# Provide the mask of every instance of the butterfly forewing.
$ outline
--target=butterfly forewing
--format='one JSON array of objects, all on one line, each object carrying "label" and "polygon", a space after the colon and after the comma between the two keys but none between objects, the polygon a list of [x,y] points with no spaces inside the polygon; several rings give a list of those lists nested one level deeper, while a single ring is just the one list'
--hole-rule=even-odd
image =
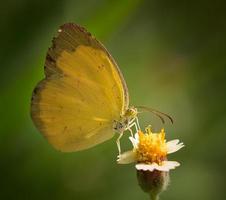
[{"label": "butterfly forewing", "polygon": [[113,121],[118,120],[127,108],[129,102],[127,88],[120,71],[112,58],[105,48],[89,33],[83,28],[75,24],[70,23],[60,27],[57,37],[53,39],[52,47],[48,50],[45,65],[45,79],[38,84],[33,93],[31,108],[31,112],[32,118],[37,127],[40,131],[54,147],[62,151],[77,151],[91,147],[108,139],[113,136]]}]

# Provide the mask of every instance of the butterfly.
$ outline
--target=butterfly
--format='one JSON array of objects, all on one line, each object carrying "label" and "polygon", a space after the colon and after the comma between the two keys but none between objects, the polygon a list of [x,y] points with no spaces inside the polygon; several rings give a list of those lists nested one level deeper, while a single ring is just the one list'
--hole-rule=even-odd
[{"label": "butterfly", "polygon": [[38,83],[33,92],[31,103],[31,116],[35,125],[52,146],[61,151],[66,152],[78,151],[90,148],[113,137],[115,132],[119,133],[117,143],[119,154],[121,153],[120,139],[125,131],[128,130],[132,133],[131,127],[135,126],[136,130],[140,129],[137,116],[138,112],[136,107],[129,106],[129,95],[127,85],[119,68],[114,60],[103,45],[83,27],[73,23],[67,23],[59,27],[57,36],[53,38],[52,45],[48,50],[44,66],[45,78]]},{"label": "butterfly", "polygon": [[[103,45],[84,28],[76,24],[71,23],[67,23],[59,27],[57,36],[53,38],[52,45],[48,50],[45,62],[45,78],[38,83],[32,94],[31,107],[31,116],[34,123],[39,130],[49,142],[57,149],[64,152],[78,151],[92,147],[113,137],[115,132],[119,132],[121,136],[125,130],[136,124],[137,114],[137,110],[133,107],[129,107],[129,96],[127,87],[122,74],[116,63]],[[117,141],[119,150],[120,151],[119,137]]]}]

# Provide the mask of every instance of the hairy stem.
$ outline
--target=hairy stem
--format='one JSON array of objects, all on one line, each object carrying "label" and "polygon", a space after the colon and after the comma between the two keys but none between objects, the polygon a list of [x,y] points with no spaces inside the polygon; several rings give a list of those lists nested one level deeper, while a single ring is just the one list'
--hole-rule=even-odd
[{"label": "hairy stem", "polygon": [[159,198],[157,194],[152,194],[151,192],[150,196],[150,200],[159,200]]}]

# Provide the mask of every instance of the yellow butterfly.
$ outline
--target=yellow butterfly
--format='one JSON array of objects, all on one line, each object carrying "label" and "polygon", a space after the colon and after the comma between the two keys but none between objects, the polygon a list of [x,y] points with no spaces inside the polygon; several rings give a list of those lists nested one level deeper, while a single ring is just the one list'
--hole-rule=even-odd
[{"label": "yellow butterfly", "polygon": [[121,72],[117,65],[104,46],[82,27],[76,24],[68,23],[61,26],[58,31],[58,35],[52,40],[52,47],[48,50],[45,63],[45,79],[38,83],[33,92],[31,104],[31,116],[36,126],[44,136],[56,149],[67,152],[83,150],[105,141],[113,137],[115,131],[121,134],[117,141],[118,148],[120,153],[120,145],[119,140],[125,130],[130,129],[131,126],[139,126],[137,119],[137,109],[133,107],[129,108],[129,96],[127,87]]},{"label": "yellow butterfly", "polygon": [[[48,141],[57,149],[66,152],[77,151],[89,148],[105,141],[113,137],[114,132],[118,132],[117,146],[120,154],[120,139],[124,131],[128,130],[132,133],[131,127],[135,126],[136,130],[140,129],[137,116],[138,110],[133,107],[129,107],[129,96],[127,87],[121,72],[116,63],[103,45],[81,26],[72,23],[68,23],[61,26],[58,31],[58,35],[52,40],[52,47],[48,50],[45,63],[45,79],[38,83],[33,92],[31,103],[31,116],[36,126]],[[140,106],[139,108],[152,112],[157,115],[164,121],[160,114],[165,114],[152,109]]]}]

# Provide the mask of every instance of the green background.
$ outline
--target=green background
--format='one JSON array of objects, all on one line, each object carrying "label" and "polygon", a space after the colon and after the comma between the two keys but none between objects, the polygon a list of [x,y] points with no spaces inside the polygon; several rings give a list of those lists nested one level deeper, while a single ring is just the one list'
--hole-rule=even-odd
[{"label": "green background", "polygon": [[[226,139],[226,110],[225,106],[226,96],[226,7],[223,1],[164,1],[158,0],[144,1],[134,0],[122,1],[118,0],[112,1],[95,0],[83,1],[32,1],[28,0],[12,1],[1,2],[0,15],[0,29],[1,47],[0,51],[1,75],[0,84],[1,88],[0,99],[0,199],[43,199],[67,200],[76,199],[82,200],[89,199],[96,200],[115,199],[148,199],[147,195],[141,191],[137,183],[134,165],[116,165],[117,150],[115,142],[117,136],[110,140],[89,150],[73,153],[60,153],[52,148],[35,128],[30,118],[30,100],[32,91],[38,81],[43,78],[43,66],[47,49],[51,44],[51,40],[60,25],[67,22],[73,22],[84,26],[104,44],[117,62],[126,80],[129,89],[131,105],[146,105],[172,115],[175,121],[174,126],[168,122],[164,125],[168,140],[178,138],[185,143],[186,147],[168,158],[179,161],[182,165],[175,170],[171,170],[171,182],[169,188],[161,196],[162,200],[196,199],[202,200],[225,199],[226,157],[225,143]],[[157,118],[150,114],[143,114],[141,118],[142,127],[151,124],[156,131],[163,126]],[[127,140],[129,133],[122,140],[124,150],[131,148]]]}]

